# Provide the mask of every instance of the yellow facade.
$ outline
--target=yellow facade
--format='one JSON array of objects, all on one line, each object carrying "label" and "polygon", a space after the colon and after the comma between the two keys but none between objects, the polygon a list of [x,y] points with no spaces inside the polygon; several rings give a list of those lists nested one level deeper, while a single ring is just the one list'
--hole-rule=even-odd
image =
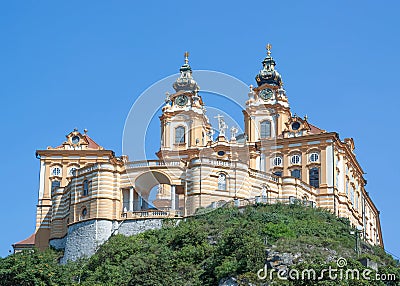
[{"label": "yellow facade", "polygon": [[[302,202],[310,206],[328,209],[338,216],[348,218],[352,225],[363,228],[362,237],[369,243],[383,246],[382,236],[378,211],[365,189],[364,173],[355,156],[353,140],[348,138],[342,141],[337,133],[320,129],[309,123],[308,119],[292,115],[280,75],[275,69],[275,63],[269,52],[263,63],[263,68],[256,78],[258,87],[251,87],[249,94],[243,96],[247,108],[243,110],[245,133],[229,138],[225,133],[224,120],[219,120],[219,136],[213,139],[211,125],[207,117],[199,87],[192,77],[192,72],[187,59],[180,70],[181,76],[174,84],[175,93],[169,95],[161,117],[161,145],[157,155],[159,159],[130,162],[126,156],[116,157],[112,151],[104,149],[93,141],[86,133],[82,134],[76,130],[67,135],[67,139],[61,146],[38,151],[37,155],[40,160],[40,181],[36,225],[36,246],[44,248],[52,241],[65,238],[70,227],[84,221],[97,220],[120,221],[151,218],[182,217],[193,215],[200,209],[210,210],[228,202],[238,206],[250,203]],[[154,200],[150,202],[151,190],[158,186],[158,191]]]}]

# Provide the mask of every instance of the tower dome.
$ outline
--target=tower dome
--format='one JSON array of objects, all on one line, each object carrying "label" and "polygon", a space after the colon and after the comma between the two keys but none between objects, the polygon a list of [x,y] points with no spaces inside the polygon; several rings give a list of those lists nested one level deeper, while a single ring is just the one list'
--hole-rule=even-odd
[{"label": "tower dome", "polygon": [[276,62],[275,61],[271,56],[271,50],[272,46],[269,44],[266,46],[267,50],[267,57],[263,60],[262,65],[263,63],[263,69],[257,75],[255,79],[256,79],[258,86],[265,84],[275,85],[281,87],[283,84],[281,76],[275,69]]},{"label": "tower dome", "polygon": [[180,77],[174,82],[173,87],[174,88],[176,92],[181,91],[185,91],[192,92],[196,93],[200,88],[197,83],[192,77],[192,70],[188,62],[189,53],[187,52],[186,51],[184,55],[185,59],[185,63],[181,66],[180,71]]}]

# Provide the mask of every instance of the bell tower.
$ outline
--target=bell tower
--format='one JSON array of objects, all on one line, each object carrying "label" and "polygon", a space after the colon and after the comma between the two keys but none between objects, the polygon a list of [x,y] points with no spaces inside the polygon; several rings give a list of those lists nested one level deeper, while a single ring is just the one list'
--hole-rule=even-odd
[{"label": "bell tower", "polygon": [[209,120],[205,114],[205,109],[203,101],[199,93],[200,88],[192,76],[192,70],[189,64],[189,53],[185,51],[184,58],[184,63],[180,69],[180,77],[172,84],[176,93],[170,94],[168,92],[165,100],[166,104],[162,109],[162,115],[160,116],[161,128],[161,143],[160,150],[156,155],[161,159],[186,158],[190,158],[198,154],[200,149],[206,146],[211,131],[211,127]]},{"label": "bell tower", "polygon": [[262,61],[263,67],[256,77],[257,87],[250,86],[249,98],[246,102],[246,109],[243,111],[245,123],[245,132],[249,142],[257,142],[263,139],[275,139],[281,136],[283,131],[285,130],[285,124],[291,116],[290,108],[283,85],[281,76],[275,68],[276,64],[275,60],[271,56],[271,50],[272,46],[269,44],[266,46],[267,50],[267,57]]}]

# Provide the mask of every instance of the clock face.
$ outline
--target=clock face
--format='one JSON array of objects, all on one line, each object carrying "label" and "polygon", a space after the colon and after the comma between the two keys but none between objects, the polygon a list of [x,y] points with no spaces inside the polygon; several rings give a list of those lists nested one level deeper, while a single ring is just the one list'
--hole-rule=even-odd
[{"label": "clock face", "polygon": [[187,96],[183,95],[179,95],[181,96],[176,97],[175,102],[177,105],[182,106],[186,105],[188,101],[188,100]]},{"label": "clock face", "polygon": [[265,100],[271,99],[273,97],[273,93],[272,89],[268,88],[261,90],[259,94],[262,99]]},{"label": "clock face", "polygon": [[76,136],[72,137],[72,140],[71,140],[73,144],[75,144],[79,143],[80,139],[78,136]]}]

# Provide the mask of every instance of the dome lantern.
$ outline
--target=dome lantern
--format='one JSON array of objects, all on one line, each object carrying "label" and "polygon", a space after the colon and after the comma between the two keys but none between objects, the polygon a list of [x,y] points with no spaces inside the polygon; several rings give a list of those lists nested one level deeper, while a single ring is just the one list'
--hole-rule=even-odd
[{"label": "dome lantern", "polygon": [[272,45],[268,43],[266,47],[267,51],[267,57],[262,61],[263,67],[263,68],[255,78],[259,87],[264,84],[276,85],[275,86],[281,87],[283,84],[281,76],[275,69],[276,62],[275,61],[271,56],[271,51]]},{"label": "dome lantern", "polygon": [[200,88],[197,83],[192,77],[192,70],[189,64],[189,53],[185,51],[184,58],[185,63],[181,66],[180,71],[180,77],[174,82],[173,87],[174,88],[176,92],[181,91],[186,91],[196,93],[198,92]]}]

